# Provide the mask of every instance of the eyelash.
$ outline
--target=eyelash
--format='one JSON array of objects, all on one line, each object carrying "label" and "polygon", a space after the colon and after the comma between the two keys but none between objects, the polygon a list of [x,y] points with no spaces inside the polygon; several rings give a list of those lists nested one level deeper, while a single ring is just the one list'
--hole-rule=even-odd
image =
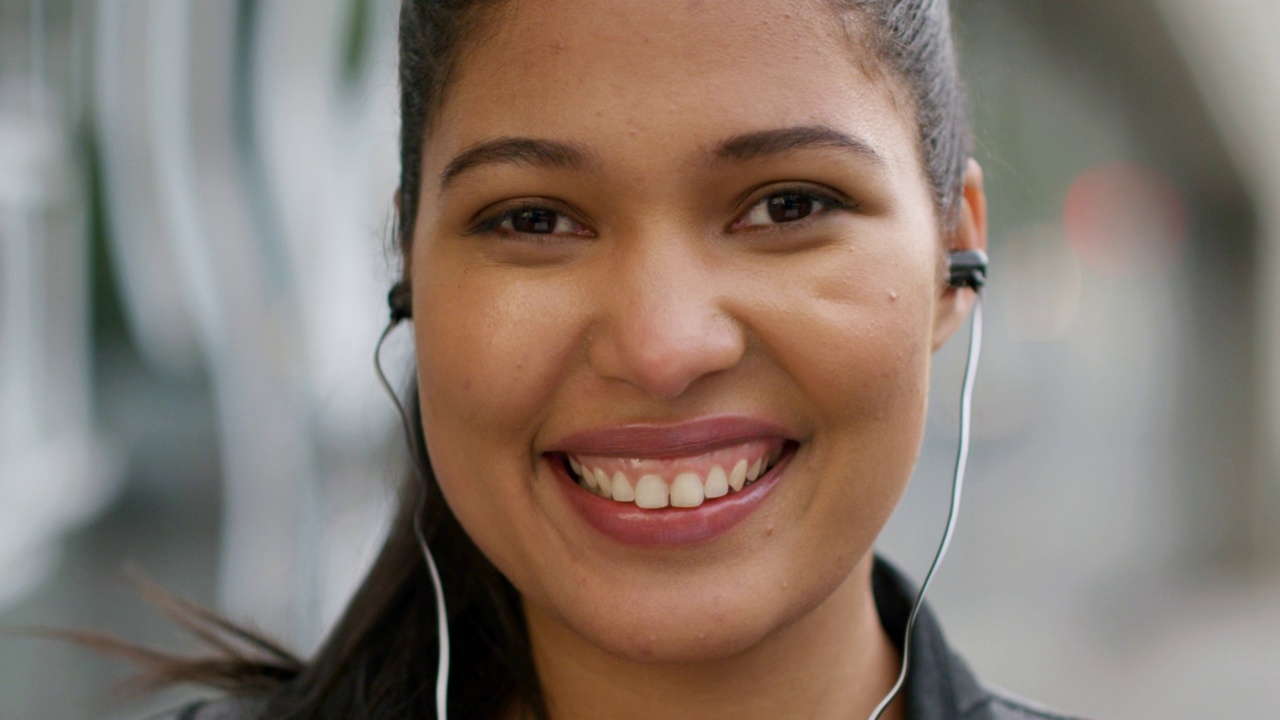
[{"label": "eyelash", "polygon": [[[856,205],[810,187],[793,187],[776,189],[761,197],[749,206],[727,227],[745,232],[757,232],[773,228],[787,229],[808,224],[811,220],[832,210],[849,211],[856,209]],[[593,233],[563,210],[557,209],[550,204],[531,201],[505,210],[481,220],[466,234],[473,235],[498,235],[542,239],[560,235],[554,229],[566,220],[581,228],[581,232],[569,233],[578,236],[592,237]],[[745,226],[744,221],[758,210],[769,213],[768,203],[772,200],[789,196],[817,205],[802,217],[790,220]],[[514,224],[521,213],[547,212],[556,218],[551,233],[523,232],[515,229]]]},{"label": "eyelash", "polygon": [[[825,192],[809,186],[775,188],[751,204],[729,225],[730,229],[747,232],[757,232],[772,229],[786,230],[801,227],[832,210],[849,212],[856,209],[856,204],[836,197],[833,193]],[[768,214],[770,201],[790,196],[798,198],[817,206],[801,218],[778,222],[769,217],[772,222],[756,225],[745,225],[745,220],[759,210]]]}]

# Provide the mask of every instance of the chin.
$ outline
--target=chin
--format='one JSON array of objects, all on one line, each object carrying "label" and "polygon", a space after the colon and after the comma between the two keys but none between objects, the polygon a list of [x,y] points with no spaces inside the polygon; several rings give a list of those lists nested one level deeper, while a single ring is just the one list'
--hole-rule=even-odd
[{"label": "chin", "polygon": [[638,625],[610,623],[594,634],[591,627],[584,628],[583,637],[608,654],[629,662],[644,664],[679,665],[712,663],[728,660],[757,646],[778,629],[776,623],[712,623],[683,618],[677,618],[669,621],[653,621]]},{"label": "chin", "polygon": [[556,598],[567,600],[553,622],[593,646],[620,660],[644,664],[689,665],[723,662],[757,649],[813,614],[850,578],[850,568],[833,563],[825,572],[813,572],[787,577],[776,568],[761,564],[751,569],[726,575],[719,572],[705,573],[666,582],[652,576],[640,587],[621,589],[616,582],[612,587],[579,588],[572,598]]}]

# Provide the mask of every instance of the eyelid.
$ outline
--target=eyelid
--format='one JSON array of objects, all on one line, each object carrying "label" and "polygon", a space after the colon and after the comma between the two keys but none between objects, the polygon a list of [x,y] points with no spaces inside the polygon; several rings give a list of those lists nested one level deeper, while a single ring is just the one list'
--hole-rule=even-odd
[{"label": "eyelid", "polygon": [[[752,232],[783,228],[789,226],[802,226],[809,221],[826,214],[830,210],[853,211],[858,209],[859,204],[844,194],[832,188],[805,182],[796,183],[772,183],[754,188],[743,195],[744,199],[735,204],[737,210],[727,227],[727,231]],[[747,215],[761,203],[772,197],[786,194],[803,195],[828,205],[823,211],[789,223],[777,223],[765,226],[738,228],[734,228]]]}]

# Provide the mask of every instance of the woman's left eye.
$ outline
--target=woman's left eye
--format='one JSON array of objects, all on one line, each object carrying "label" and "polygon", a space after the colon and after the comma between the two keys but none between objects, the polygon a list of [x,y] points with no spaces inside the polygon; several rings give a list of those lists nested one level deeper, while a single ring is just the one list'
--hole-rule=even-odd
[{"label": "woman's left eye", "polygon": [[832,209],[847,209],[848,205],[828,195],[806,190],[788,190],[773,193],[761,199],[754,204],[737,220],[731,225],[731,229],[738,230],[769,227],[798,222]]}]

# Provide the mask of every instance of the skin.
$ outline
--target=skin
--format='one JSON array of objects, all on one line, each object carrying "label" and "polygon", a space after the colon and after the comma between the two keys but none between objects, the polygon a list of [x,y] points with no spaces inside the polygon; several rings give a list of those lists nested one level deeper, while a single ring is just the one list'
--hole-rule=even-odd
[{"label": "skin", "polygon": [[[879,624],[870,592],[871,546],[902,494],[918,453],[923,428],[931,353],[964,321],[973,294],[948,290],[941,280],[944,249],[984,247],[986,223],[980,171],[970,164],[959,227],[944,232],[930,198],[910,105],[891,77],[862,70],[869,62],[823,3],[748,0],[720,3],[656,0],[542,0],[509,5],[466,54],[424,147],[422,190],[409,262],[424,429],[433,465],[450,506],[476,543],[522,594],[539,674],[554,718],[865,717],[892,683],[901,660]],[[759,510],[721,537],[694,546],[638,549],[609,541],[577,517],[544,456],[560,437],[589,428],[642,422],[666,423],[730,412],[780,422],[800,445],[785,475]],[[514,136],[566,142],[590,157],[574,168],[509,162],[474,165],[442,185],[440,177],[459,154],[483,141]],[[728,137],[794,126],[828,128],[858,139],[871,153],[826,145],[729,161],[714,150]],[[807,219],[784,225],[751,226],[752,206],[773,192],[799,187],[847,201],[848,207],[813,205]],[[552,236],[475,231],[476,224],[530,197],[566,218]]]}]

